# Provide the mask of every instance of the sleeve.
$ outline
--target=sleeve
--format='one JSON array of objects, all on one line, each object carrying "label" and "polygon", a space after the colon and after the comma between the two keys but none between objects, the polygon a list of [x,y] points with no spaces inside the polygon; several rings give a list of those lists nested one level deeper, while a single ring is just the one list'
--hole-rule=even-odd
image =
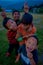
[{"label": "sleeve", "polygon": [[26,65],[29,65],[30,63],[30,59],[29,58],[25,56],[21,53],[21,57],[23,62],[25,62]]},{"label": "sleeve", "polygon": [[22,47],[21,45],[18,50],[18,53],[21,53]]}]

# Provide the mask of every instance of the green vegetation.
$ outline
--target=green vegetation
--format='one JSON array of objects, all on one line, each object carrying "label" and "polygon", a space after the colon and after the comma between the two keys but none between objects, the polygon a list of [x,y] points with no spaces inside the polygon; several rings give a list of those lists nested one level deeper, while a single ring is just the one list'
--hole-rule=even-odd
[{"label": "green vegetation", "polygon": [[2,7],[0,5],[0,13],[2,11]]}]

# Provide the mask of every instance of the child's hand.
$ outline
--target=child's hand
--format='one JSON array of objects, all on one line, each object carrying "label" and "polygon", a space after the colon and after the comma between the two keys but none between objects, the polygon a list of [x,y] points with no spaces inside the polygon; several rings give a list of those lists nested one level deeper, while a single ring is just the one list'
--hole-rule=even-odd
[{"label": "child's hand", "polygon": [[20,55],[19,53],[15,61],[16,64],[19,60],[20,56]]},{"label": "child's hand", "polygon": [[23,36],[23,38],[28,38],[29,36],[30,35],[27,35]]},{"label": "child's hand", "polygon": [[30,59],[34,57],[33,56],[31,52],[28,52],[27,55]]},{"label": "child's hand", "polygon": [[35,60],[34,62],[33,56],[31,52],[30,52],[26,55],[28,56],[30,60],[30,64],[32,65],[36,65]]},{"label": "child's hand", "polygon": [[16,64],[19,60],[18,57],[15,61]]}]

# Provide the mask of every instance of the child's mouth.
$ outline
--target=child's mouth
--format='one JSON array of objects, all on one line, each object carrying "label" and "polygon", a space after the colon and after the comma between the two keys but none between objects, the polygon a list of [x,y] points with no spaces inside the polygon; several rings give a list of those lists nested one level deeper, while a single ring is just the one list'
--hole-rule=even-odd
[{"label": "child's mouth", "polygon": [[31,48],[27,47],[27,50],[29,51],[33,50]]}]

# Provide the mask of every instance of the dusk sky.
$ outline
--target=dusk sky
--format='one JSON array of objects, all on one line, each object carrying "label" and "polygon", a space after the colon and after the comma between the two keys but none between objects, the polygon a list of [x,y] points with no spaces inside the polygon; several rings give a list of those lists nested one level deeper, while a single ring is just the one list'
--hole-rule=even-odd
[{"label": "dusk sky", "polygon": [[18,8],[19,6],[19,9],[21,5],[22,6],[24,2],[28,2],[29,5],[35,5],[43,3],[43,0],[0,0],[0,6],[5,7],[3,8],[8,8],[12,5],[13,8],[13,4]]}]

